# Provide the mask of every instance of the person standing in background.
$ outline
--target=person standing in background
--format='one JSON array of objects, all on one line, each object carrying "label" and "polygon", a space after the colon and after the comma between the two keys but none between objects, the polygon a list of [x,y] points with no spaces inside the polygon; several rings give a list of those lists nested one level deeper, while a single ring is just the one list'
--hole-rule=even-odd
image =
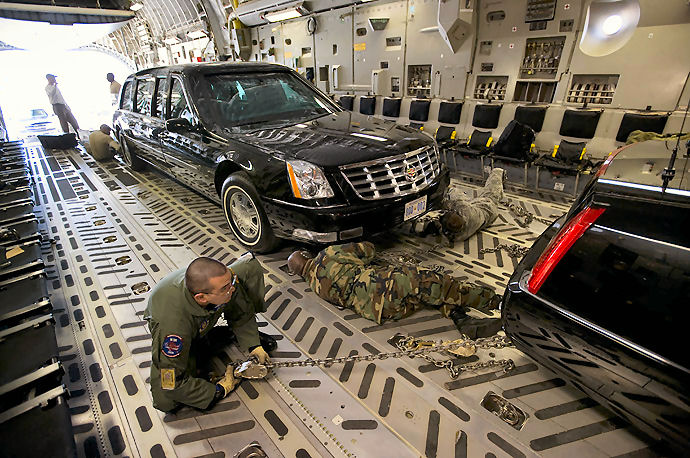
[{"label": "person standing in background", "polygon": [[111,101],[114,106],[117,102],[118,98],[121,87],[121,84],[116,81],[113,73],[107,73],[106,78],[109,83],[110,81],[110,87]]},{"label": "person standing in background", "polygon": [[57,86],[56,76],[52,74],[46,74],[46,78],[48,82],[45,91],[53,108],[54,113],[57,115],[64,133],[69,133],[69,125],[73,126],[74,132],[78,134],[79,125]]}]

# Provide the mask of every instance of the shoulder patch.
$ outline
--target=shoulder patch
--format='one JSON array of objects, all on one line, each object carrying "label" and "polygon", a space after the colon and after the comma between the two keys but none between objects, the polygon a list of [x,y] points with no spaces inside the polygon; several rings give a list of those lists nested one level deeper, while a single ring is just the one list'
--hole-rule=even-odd
[{"label": "shoulder patch", "polygon": [[169,335],[165,337],[162,346],[162,350],[163,354],[169,357],[175,357],[179,356],[182,350],[183,346],[183,341],[181,337],[177,335]]}]

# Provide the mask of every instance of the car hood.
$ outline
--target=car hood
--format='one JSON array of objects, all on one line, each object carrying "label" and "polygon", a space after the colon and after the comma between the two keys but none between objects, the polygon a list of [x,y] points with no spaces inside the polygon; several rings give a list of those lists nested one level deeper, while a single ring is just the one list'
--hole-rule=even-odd
[{"label": "car hood", "polygon": [[355,113],[345,111],[335,113],[310,121],[285,127],[274,127],[233,134],[232,138],[266,149],[284,154],[286,159],[299,159],[324,167],[332,167],[394,156],[426,146],[433,145],[433,141],[429,136],[409,127],[397,125],[393,122]]}]

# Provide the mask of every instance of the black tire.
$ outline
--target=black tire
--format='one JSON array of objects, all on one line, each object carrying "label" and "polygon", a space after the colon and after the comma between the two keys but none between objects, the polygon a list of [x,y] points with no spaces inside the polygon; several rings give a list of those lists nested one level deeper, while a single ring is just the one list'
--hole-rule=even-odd
[{"label": "black tire", "polygon": [[123,159],[128,166],[134,171],[141,171],[145,169],[146,163],[137,156],[132,150],[124,134],[121,133],[119,136]]},{"label": "black tire", "polygon": [[278,242],[269,223],[258,194],[252,183],[240,172],[236,172],[227,177],[222,187],[220,195],[224,213],[227,221],[233,233],[240,243],[248,250],[260,253],[266,253],[271,251],[277,246]]}]

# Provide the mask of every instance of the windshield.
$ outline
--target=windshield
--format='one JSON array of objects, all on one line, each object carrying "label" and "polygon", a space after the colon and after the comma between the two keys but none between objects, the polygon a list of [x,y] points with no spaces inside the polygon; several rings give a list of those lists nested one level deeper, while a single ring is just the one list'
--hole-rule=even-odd
[{"label": "windshield", "polygon": [[210,124],[214,124],[222,128],[236,128],[258,124],[295,124],[335,112],[336,108],[306,84],[291,73],[278,73],[250,74],[223,74],[203,75],[193,94],[202,120]]}]

